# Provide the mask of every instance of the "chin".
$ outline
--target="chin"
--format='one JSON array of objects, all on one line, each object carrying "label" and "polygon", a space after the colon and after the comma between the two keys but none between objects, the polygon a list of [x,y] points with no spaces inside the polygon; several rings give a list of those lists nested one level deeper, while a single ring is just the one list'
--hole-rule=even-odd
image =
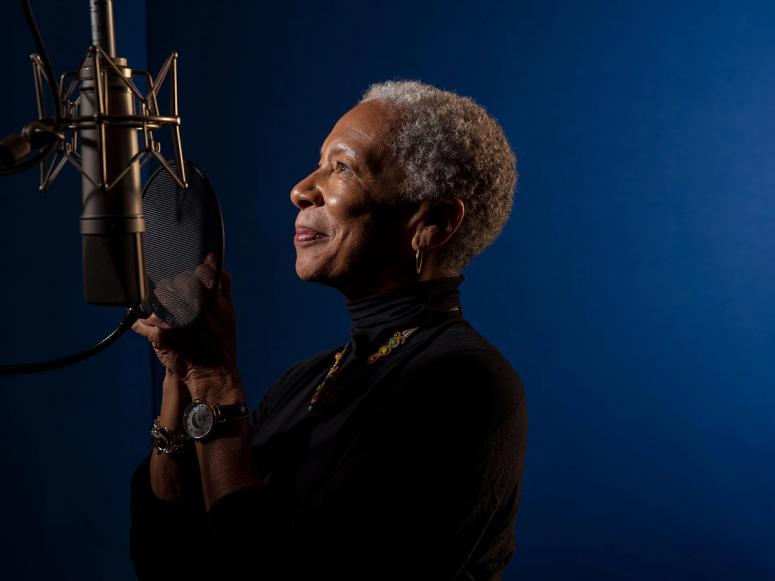
[{"label": "chin", "polygon": [[296,273],[301,280],[309,282],[324,282],[325,277],[321,269],[315,265],[307,264],[303,261],[297,259],[295,267]]},{"label": "chin", "polygon": [[295,270],[298,277],[302,280],[307,281],[311,280],[311,276],[309,272],[305,269],[297,264]]}]

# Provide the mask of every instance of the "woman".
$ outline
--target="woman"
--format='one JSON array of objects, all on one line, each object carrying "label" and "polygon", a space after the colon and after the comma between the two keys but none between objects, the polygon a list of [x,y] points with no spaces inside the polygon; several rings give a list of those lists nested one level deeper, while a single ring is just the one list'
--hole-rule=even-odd
[{"label": "woman", "polygon": [[[458,293],[462,268],[496,238],[509,216],[516,179],[515,157],[498,124],[469,99],[416,82],[389,82],[371,87],[360,103],[339,120],[322,145],[320,166],[293,188],[290,199],[298,209],[295,240],[298,277],[337,288],[346,298],[352,321],[351,341],[294,365],[270,388],[256,412],[247,410],[236,364],[230,276],[224,275],[217,304],[209,311],[204,335],[170,330],[156,317],[136,322],[133,330],[149,339],[167,370],[155,440],[157,448],[138,468],[132,482],[131,553],[139,578],[307,579],[313,575],[334,579],[498,579],[512,556],[526,433],[526,408],[521,381],[506,359],[464,319]],[[210,426],[214,407],[187,405],[192,399],[223,406],[231,418]]]}]

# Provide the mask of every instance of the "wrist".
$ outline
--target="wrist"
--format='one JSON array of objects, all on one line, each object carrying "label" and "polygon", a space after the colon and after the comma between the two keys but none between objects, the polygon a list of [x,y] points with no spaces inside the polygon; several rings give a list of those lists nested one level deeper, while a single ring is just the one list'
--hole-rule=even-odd
[{"label": "wrist", "polygon": [[173,431],[182,431],[182,412],[191,400],[187,387],[180,379],[173,375],[166,375],[163,385],[161,407],[159,414],[161,426]]},{"label": "wrist", "polygon": [[186,404],[182,404],[173,408],[166,408],[163,406],[159,415],[159,425],[172,432],[183,432],[183,426],[182,417]]},{"label": "wrist", "polygon": [[222,405],[226,405],[245,402],[245,398],[242,383],[236,370],[220,369],[203,372],[190,373],[185,382],[192,399],[196,399]]},{"label": "wrist", "polygon": [[189,436],[182,431],[171,429],[162,425],[160,417],[157,417],[154,421],[150,433],[152,440],[152,448],[156,450],[156,454],[164,454],[171,457],[181,457],[191,450],[193,445]]}]

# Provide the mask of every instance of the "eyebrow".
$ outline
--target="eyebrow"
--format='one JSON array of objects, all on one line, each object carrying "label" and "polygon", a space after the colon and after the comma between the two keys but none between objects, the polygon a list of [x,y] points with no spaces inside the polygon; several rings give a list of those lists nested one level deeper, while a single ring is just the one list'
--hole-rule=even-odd
[{"label": "eyebrow", "polygon": [[[338,143],[329,150],[329,155],[345,152],[350,154],[359,159],[361,158],[354,149],[342,143]],[[321,159],[323,156],[323,146],[322,145],[319,152]]]}]

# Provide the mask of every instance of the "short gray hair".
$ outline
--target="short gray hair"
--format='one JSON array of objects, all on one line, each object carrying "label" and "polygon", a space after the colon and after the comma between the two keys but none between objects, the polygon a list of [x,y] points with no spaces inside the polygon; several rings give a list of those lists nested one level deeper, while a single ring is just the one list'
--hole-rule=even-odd
[{"label": "short gray hair", "polygon": [[464,202],[466,213],[461,227],[441,250],[441,261],[444,268],[457,273],[497,238],[510,215],[517,178],[516,157],[497,121],[472,99],[416,81],[389,81],[369,86],[360,102],[379,101],[393,105],[397,114],[385,141],[390,154],[394,156],[405,172],[400,194],[404,201],[435,200],[454,195]]}]

